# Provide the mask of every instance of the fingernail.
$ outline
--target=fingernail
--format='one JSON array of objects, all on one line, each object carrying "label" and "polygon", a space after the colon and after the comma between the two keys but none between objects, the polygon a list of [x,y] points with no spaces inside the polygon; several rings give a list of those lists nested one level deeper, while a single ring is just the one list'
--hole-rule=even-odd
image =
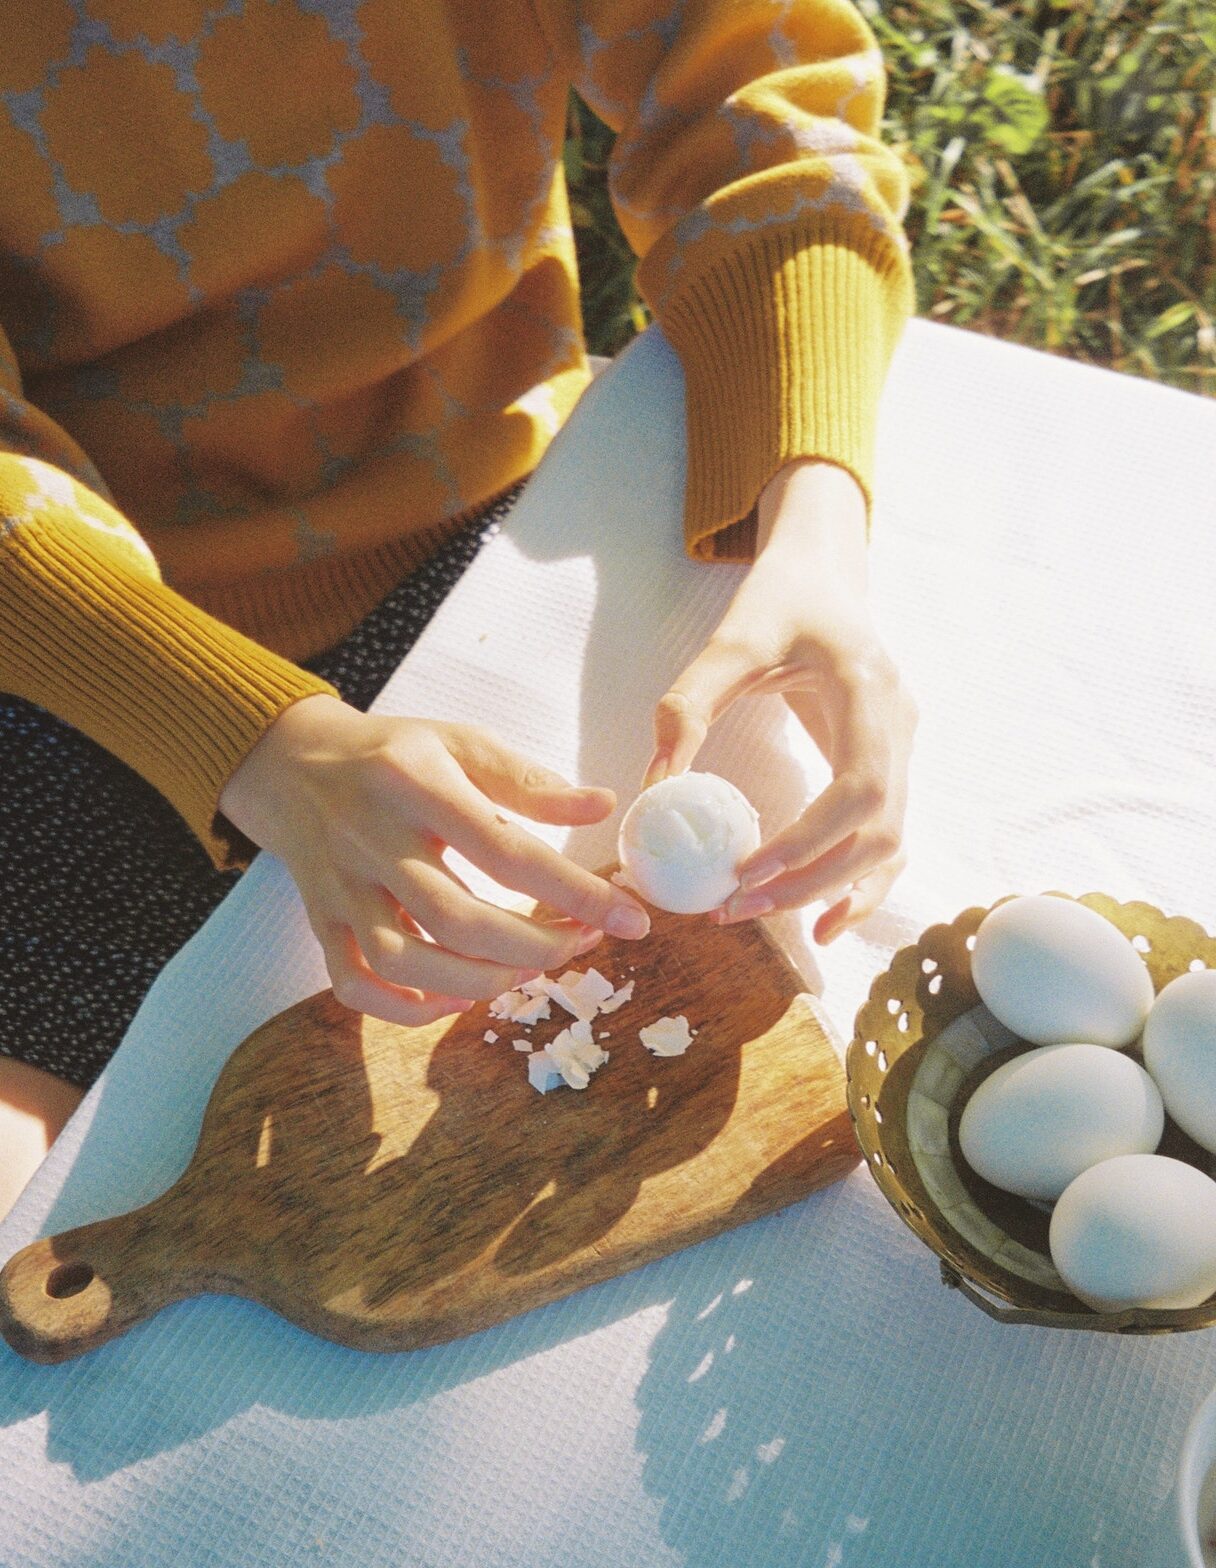
[{"label": "fingernail", "polygon": [[731,899],[725,907],[729,917],[742,919],[763,915],[773,911],[776,906],[771,898],[761,893],[749,893],[741,896],[737,895]]},{"label": "fingernail", "polygon": [[580,940],[575,950],[577,954],[581,954],[593,947],[603,938],[604,932],[598,929],[589,929]]},{"label": "fingernail", "polygon": [[644,937],[650,931],[650,920],[643,911],[635,906],[619,906],[610,913],[605,923],[605,930],[618,938],[637,939]]},{"label": "fingernail", "polygon": [[750,889],[770,880],[783,873],[788,867],[781,860],[771,859],[759,863],[743,871],[740,876],[740,886],[745,889]]}]

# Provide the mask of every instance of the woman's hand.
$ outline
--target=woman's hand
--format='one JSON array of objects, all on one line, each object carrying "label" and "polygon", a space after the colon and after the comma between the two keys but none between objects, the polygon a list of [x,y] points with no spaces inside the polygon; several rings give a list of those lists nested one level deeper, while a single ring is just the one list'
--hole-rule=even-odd
[{"label": "woman's hand", "polygon": [[864,496],[852,476],[833,465],[803,459],[780,470],[760,497],[758,555],[713,637],[660,701],[655,712],[655,750],[643,781],[648,784],[689,767],[713,723],[742,695],[780,691],[831,766],[833,780],[799,817],[743,863],[740,890],[709,918],[724,923],[823,900],[827,906],[813,928],[816,941],[825,944],[878,908],[903,866],[902,837],[909,759],[916,718],[915,706],[878,639],[866,604],[866,525]]},{"label": "woman's hand", "polygon": [[[615,808],[611,790],[573,787],[473,726],[367,715],[326,694],[303,698],[280,715],[236,770],[219,799],[222,812],[247,837],[286,862],[324,952],[336,999],[352,1009],[410,1026],[425,1023],[499,994],[590,949],[605,932],[638,939],[650,928],[645,911],[620,888],[577,866],[495,809],[503,806],[538,821],[574,826],[600,821]],[[441,858],[448,845],[503,885],[540,900],[566,917],[545,923],[477,899]]]}]

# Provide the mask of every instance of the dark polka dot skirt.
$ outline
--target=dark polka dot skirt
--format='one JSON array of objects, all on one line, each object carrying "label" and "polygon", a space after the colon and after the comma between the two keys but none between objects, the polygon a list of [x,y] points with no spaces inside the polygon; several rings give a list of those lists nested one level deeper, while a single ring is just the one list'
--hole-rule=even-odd
[{"label": "dark polka dot skirt", "polygon": [[[218,872],[174,808],[144,780],[87,737],[30,702],[0,694],[0,1052],[45,1069],[80,1087],[88,1088],[107,1064],[158,972],[211,914],[242,873]],[[395,588],[341,644],[304,665],[334,685],[346,701],[365,712],[524,488],[522,482],[468,524],[434,557]]]}]

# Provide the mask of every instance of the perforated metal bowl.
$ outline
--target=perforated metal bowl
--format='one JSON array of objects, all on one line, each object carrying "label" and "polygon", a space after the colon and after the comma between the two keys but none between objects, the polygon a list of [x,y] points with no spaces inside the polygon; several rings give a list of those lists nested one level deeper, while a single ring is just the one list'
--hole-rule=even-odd
[{"label": "perforated metal bowl", "polygon": [[[1071,1294],[1051,1262],[1047,1240],[1050,1207],[996,1189],[971,1170],[959,1151],[957,1129],[963,1106],[981,1080],[1012,1056],[1036,1047],[1011,1035],[981,1004],[970,974],[970,949],[987,909],[974,906],[949,923],[929,927],[916,944],[899,950],[859,1011],[846,1057],[848,1106],[871,1175],[902,1221],[940,1257],[942,1280],[998,1321],[1124,1333],[1163,1333],[1216,1324],[1216,1296],[1191,1309],[1097,1312]],[[1139,902],[1121,904],[1098,892],[1077,899],[1113,923],[1142,952],[1156,992],[1187,969],[1216,966],[1216,940],[1193,921]],[[1159,1152],[1184,1160],[1213,1176],[1216,1161],[1168,1118]]]}]

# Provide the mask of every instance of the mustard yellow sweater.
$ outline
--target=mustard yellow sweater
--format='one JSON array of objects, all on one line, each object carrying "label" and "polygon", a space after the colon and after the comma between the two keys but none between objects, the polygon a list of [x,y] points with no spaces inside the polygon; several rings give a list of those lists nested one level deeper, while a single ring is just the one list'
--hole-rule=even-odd
[{"label": "mustard yellow sweater", "polygon": [[235,0],[0,0],[0,687],[47,707],[129,763],[174,804],[220,866],[242,863],[250,850],[216,811],[219,792],[241,759],[285,706],[327,686],[293,663],[335,643],[464,517],[532,471],[589,381],[562,154],[569,85],[616,131],[610,188],[620,224],[639,259],[638,286],[683,364],[687,393],[686,547],[699,558],[747,558],[759,490],[791,458],[817,455],[851,470],[869,497],[875,410],[888,360],[912,305],[903,168],[878,139],[885,80],[872,35],[846,0]]}]

